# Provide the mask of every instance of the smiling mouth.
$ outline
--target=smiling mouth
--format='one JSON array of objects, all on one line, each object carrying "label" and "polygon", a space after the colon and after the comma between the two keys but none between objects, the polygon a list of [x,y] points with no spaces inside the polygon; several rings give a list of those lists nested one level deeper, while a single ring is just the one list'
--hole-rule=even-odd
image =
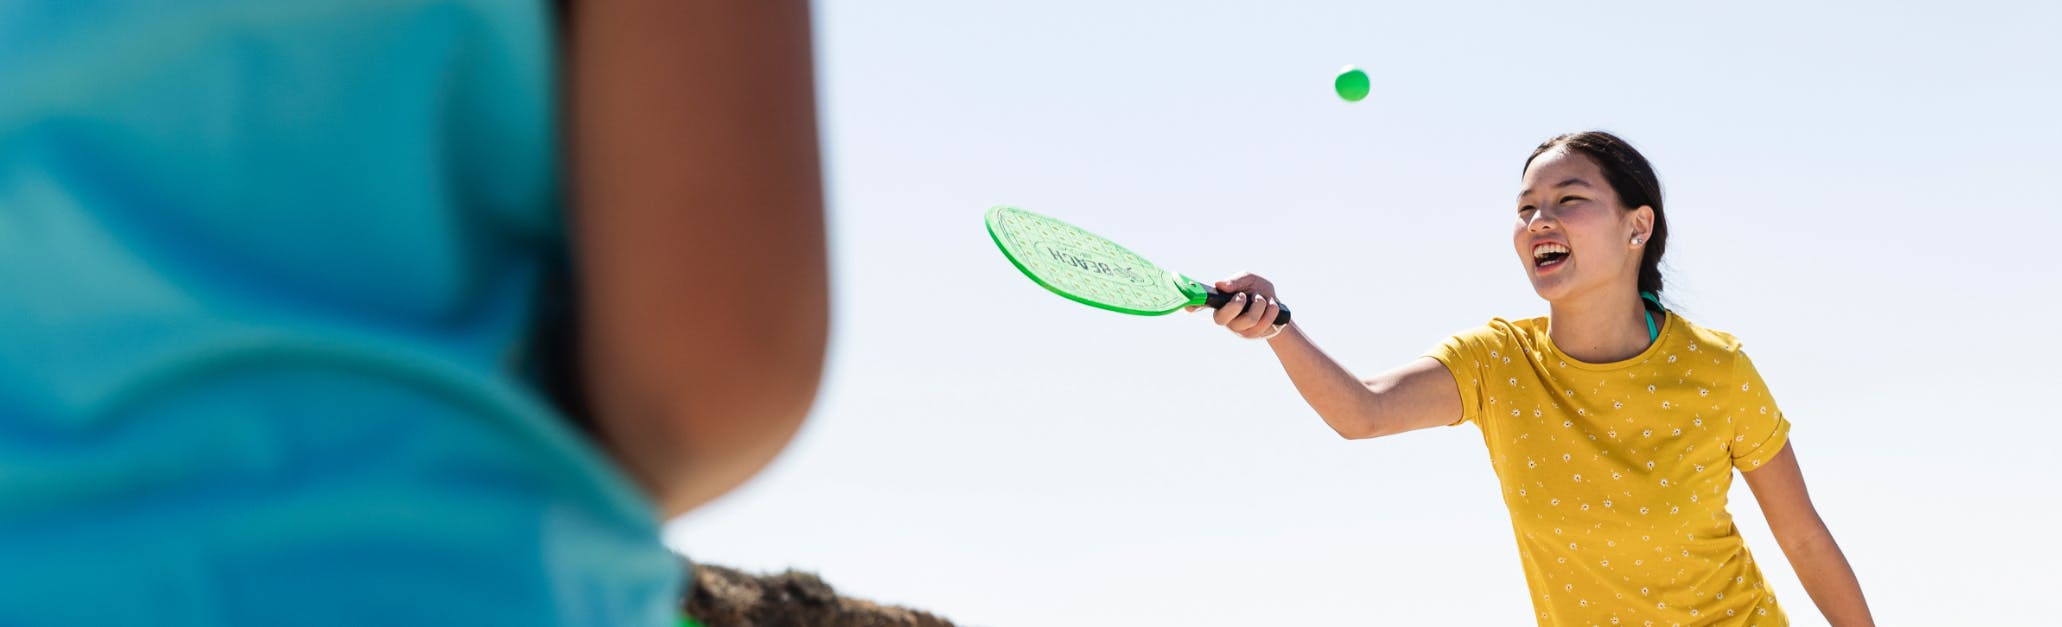
[{"label": "smiling mouth", "polygon": [[1558,243],[1544,242],[1534,246],[1532,253],[1536,268],[1541,269],[1557,266],[1565,262],[1571,253],[1566,246]]}]

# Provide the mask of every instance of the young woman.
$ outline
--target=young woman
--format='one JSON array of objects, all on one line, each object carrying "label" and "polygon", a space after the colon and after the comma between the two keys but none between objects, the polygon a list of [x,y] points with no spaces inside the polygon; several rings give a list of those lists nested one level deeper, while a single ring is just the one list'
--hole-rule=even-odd
[{"label": "young woman", "polygon": [[1293,324],[1275,327],[1277,291],[1267,279],[1244,273],[1216,285],[1238,296],[1215,314],[1216,322],[1239,336],[1267,340],[1302,396],[1341,436],[1355,440],[1471,421],[1481,429],[1509,511],[1540,625],[1784,625],[1787,621],[1725,509],[1735,467],[1743,472],[1782,548],[1820,611],[1834,626],[1873,625],[1856,577],[1812,505],[1787,436],[1789,426],[1735,337],[1698,326],[1658,305],[1662,277],[1658,269],[1668,233],[1658,179],[1647,162],[1628,142],[1604,132],[1556,136],[1540,145],[1525,163],[1513,231],[1513,248],[1536,292],[1551,305],[1548,317],[1512,321],[1500,318],[1454,336],[1413,362],[1371,379],[1358,380]]}]

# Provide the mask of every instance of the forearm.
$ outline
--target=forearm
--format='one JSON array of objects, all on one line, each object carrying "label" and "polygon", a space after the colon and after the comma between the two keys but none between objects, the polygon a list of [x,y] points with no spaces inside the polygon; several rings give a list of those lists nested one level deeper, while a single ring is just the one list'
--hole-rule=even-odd
[{"label": "forearm", "polygon": [[1362,381],[1320,349],[1293,323],[1268,342],[1297,390],[1326,423],[1343,437],[1350,439],[1373,437],[1386,434],[1381,425],[1374,395]]},{"label": "forearm", "polygon": [[1835,627],[1874,626],[1873,620],[1855,574],[1831,534],[1821,526],[1808,536],[1783,545],[1784,552],[1810,597],[1830,624]]}]

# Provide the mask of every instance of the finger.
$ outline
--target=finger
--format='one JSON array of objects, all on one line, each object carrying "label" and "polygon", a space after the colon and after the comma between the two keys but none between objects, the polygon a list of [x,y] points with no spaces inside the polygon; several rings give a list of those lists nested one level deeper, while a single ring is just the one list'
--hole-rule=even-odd
[{"label": "finger", "polygon": [[1265,313],[1267,302],[1265,298],[1257,295],[1253,295],[1248,298],[1252,305],[1234,319],[1227,327],[1236,332],[1243,334],[1257,324],[1261,316]]},{"label": "finger", "polygon": [[1238,315],[1242,312],[1245,307],[1247,296],[1243,293],[1238,293],[1228,302],[1218,308],[1213,317],[1216,324],[1221,325],[1227,325]]},{"label": "finger", "polygon": [[1270,300],[1265,307],[1254,308],[1264,310],[1254,326],[1246,330],[1242,335],[1247,338],[1258,339],[1267,335],[1273,331],[1272,328],[1280,310],[1278,303]]},{"label": "finger", "polygon": [[1248,293],[1249,306],[1234,319],[1227,327],[1242,335],[1256,328],[1260,317],[1264,314],[1268,303],[1265,297],[1258,294]]}]

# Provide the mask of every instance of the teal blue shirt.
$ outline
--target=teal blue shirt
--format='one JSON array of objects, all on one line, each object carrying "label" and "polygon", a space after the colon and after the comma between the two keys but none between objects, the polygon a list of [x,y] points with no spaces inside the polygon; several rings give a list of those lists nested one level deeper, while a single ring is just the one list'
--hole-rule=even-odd
[{"label": "teal blue shirt", "polygon": [[540,395],[525,373],[549,275],[563,271],[565,236],[558,202],[552,13],[538,2],[443,0],[62,1],[0,3],[0,625],[664,625],[681,573],[660,541],[654,507]]}]

